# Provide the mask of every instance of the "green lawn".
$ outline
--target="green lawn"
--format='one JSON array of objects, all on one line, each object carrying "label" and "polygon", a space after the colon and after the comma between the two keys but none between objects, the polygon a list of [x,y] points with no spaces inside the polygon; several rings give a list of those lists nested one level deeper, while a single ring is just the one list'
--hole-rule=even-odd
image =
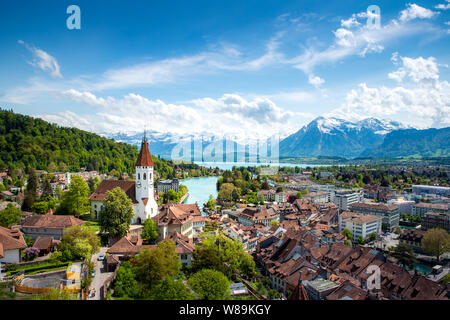
[{"label": "green lawn", "polygon": [[86,228],[91,229],[97,232],[101,231],[100,230],[100,227],[98,223],[99,222],[93,221],[88,221],[82,225],[84,226],[82,227]]}]

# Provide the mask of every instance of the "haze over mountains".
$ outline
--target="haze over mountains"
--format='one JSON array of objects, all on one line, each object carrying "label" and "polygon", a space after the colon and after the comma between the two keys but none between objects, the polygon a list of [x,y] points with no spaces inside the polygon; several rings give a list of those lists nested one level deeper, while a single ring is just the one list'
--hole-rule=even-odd
[{"label": "haze over mountains", "polygon": [[[354,122],[333,117],[318,117],[293,134],[281,140],[279,152],[281,157],[316,157],[321,156],[351,158],[365,157],[386,158],[415,156],[422,157],[440,156],[445,157],[450,155],[450,128],[418,130],[406,126],[398,122],[373,118],[368,118]],[[170,159],[172,149],[181,141],[191,139],[198,139],[198,136],[180,136],[169,133],[147,132],[152,153]],[[142,138],[142,133],[131,135],[121,133],[109,136],[118,141],[138,145]],[[216,139],[222,139],[222,137],[216,137],[212,135],[203,135],[203,145],[210,143]]]}]

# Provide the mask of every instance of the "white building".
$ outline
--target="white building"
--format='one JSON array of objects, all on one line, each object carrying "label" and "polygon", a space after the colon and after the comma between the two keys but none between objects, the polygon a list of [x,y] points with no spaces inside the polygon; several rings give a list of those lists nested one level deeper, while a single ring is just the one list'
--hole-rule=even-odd
[{"label": "white building", "polygon": [[381,233],[382,223],[383,218],[378,216],[363,214],[352,212],[347,211],[342,213],[339,217],[339,232],[341,232],[346,228],[350,230],[352,234],[353,239],[359,238],[360,236],[365,240],[370,234],[375,233],[378,235]]},{"label": "white building", "polygon": [[338,207],[340,211],[346,211],[350,208],[349,207],[350,204],[363,201],[363,194],[362,190],[357,191],[349,190],[340,190],[335,192],[334,202]]}]

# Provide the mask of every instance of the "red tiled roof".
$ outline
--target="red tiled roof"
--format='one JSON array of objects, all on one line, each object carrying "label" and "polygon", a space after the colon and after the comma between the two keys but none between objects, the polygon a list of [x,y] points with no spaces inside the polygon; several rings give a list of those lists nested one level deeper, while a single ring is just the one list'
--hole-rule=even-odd
[{"label": "red tiled roof", "polygon": [[73,216],[67,215],[34,215],[27,218],[22,225],[22,227],[29,228],[41,228],[58,229],[62,229],[76,225],[80,225],[86,222],[78,219]]},{"label": "red tiled roof", "polygon": [[27,247],[26,243],[23,237],[21,232],[17,229],[13,230],[2,227],[0,227],[0,239],[1,251],[0,253],[3,257],[3,252],[7,250],[22,249]]},{"label": "red tiled roof", "polygon": [[49,249],[52,244],[53,240],[53,238],[51,237],[41,237],[39,236],[34,243],[33,246],[34,247],[40,250],[45,250]]},{"label": "red tiled roof", "polygon": [[149,149],[148,142],[145,138],[142,142],[141,149],[137,159],[135,167],[136,166],[148,166],[153,167],[154,165]]},{"label": "red tiled roof", "polygon": [[133,203],[137,203],[135,185],[135,181],[115,180],[103,180],[98,187],[94,192],[89,198],[89,200],[96,201],[103,201],[106,197],[107,192],[112,190],[117,187],[120,187],[127,195],[131,199]]}]

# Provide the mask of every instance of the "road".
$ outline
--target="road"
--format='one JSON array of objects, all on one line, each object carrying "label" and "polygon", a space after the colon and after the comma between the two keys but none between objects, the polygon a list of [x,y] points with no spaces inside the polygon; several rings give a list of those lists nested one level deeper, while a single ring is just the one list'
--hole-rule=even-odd
[{"label": "road", "polygon": [[99,253],[93,255],[92,260],[95,264],[94,269],[96,271],[95,275],[92,280],[89,290],[95,289],[95,297],[88,297],[88,300],[100,300],[103,293],[103,286],[105,282],[112,274],[112,272],[106,272],[106,261],[97,261],[98,256],[101,254],[105,255],[108,248],[106,247],[101,247]]}]

